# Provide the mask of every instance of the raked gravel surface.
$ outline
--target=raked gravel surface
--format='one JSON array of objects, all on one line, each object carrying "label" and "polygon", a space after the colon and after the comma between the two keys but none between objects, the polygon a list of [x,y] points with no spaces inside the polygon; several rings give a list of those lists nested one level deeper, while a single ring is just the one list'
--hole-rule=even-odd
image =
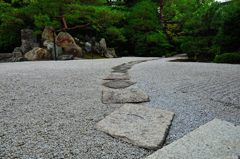
[{"label": "raked gravel surface", "polygon": [[131,79],[137,82],[136,86],[143,90],[147,94],[150,96],[151,102],[146,104],[151,107],[156,107],[165,110],[171,111],[175,113],[174,119],[168,136],[166,140],[166,145],[182,137],[193,130],[215,118],[218,118],[232,123],[236,125],[240,125],[240,65],[204,63],[199,63],[167,62],[170,59],[158,59],[160,60],[151,61],[135,65],[130,71]]},{"label": "raked gravel surface", "polygon": [[129,57],[127,58],[92,60],[64,61],[22,62],[23,63],[0,63],[0,159],[7,159],[15,158],[26,159],[45,159],[54,158],[58,159],[62,158],[83,159],[136,159],[148,155],[150,152],[146,150],[118,140],[109,136],[102,132],[96,130],[95,124],[113,111],[122,105],[102,104],[101,99],[102,86],[103,78],[107,77],[111,71],[112,67],[131,61],[147,59],[148,58],[139,58]]}]

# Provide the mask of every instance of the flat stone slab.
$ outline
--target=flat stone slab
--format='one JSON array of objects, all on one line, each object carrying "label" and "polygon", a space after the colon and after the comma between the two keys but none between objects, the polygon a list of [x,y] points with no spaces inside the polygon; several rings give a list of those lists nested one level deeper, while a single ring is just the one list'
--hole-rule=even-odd
[{"label": "flat stone slab", "polygon": [[115,111],[96,124],[97,129],[102,131],[114,137],[119,138],[127,142],[144,148],[151,149],[155,149],[162,146],[174,115],[174,113],[154,108],[150,108],[146,106],[133,104],[126,104]]},{"label": "flat stone slab", "polygon": [[123,89],[119,90],[115,89],[104,89],[102,92],[102,101],[104,104],[108,104],[113,103],[111,104],[118,103],[137,103],[146,102],[150,101],[149,96],[147,95],[141,90],[137,88],[132,88],[130,89]]},{"label": "flat stone slab", "polygon": [[107,87],[117,89],[121,89],[126,88],[136,83],[137,82],[133,82],[128,80],[112,80],[108,82],[104,82],[103,85]]},{"label": "flat stone slab", "polygon": [[180,158],[189,159],[238,159],[240,156],[240,126],[235,126],[231,123],[217,119],[215,119],[191,132],[180,139],[157,151],[145,159],[182,159]]},{"label": "flat stone slab", "polygon": [[115,72],[126,73],[130,68],[131,70],[132,66],[143,62],[150,61],[148,60],[141,60],[137,61],[133,61],[119,65],[112,68],[114,73]]},{"label": "flat stone slab", "polygon": [[130,78],[128,74],[126,73],[125,73],[116,72],[112,73],[106,78],[103,80],[129,80]]}]

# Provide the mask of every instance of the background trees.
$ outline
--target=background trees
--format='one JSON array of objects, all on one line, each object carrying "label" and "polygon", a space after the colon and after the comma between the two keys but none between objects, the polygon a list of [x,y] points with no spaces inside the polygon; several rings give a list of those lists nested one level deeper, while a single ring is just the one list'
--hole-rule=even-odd
[{"label": "background trees", "polygon": [[[219,3],[212,0],[123,0],[119,0],[109,5],[110,1],[104,0],[27,0],[22,1],[18,0],[0,0],[0,52],[11,52],[14,47],[19,45],[20,41],[20,30],[24,28],[33,28],[36,34],[40,34],[42,30],[45,26],[51,26],[57,29],[61,29],[61,21],[57,17],[63,13],[70,28],[77,25],[90,24],[85,28],[69,31],[73,36],[77,37],[82,41],[86,35],[98,38],[104,37],[110,46],[116,48],[118,55],[157,56],[170,55],[178,53],[187,53],[192,60],[201,61],[212,61],[216,56],[220,56],[224,53],[231,53],[238,54],[239,50],[240,32],[240,0],[235,0],[225,3]],[[160,14],[158,9],[160,6]]]}]

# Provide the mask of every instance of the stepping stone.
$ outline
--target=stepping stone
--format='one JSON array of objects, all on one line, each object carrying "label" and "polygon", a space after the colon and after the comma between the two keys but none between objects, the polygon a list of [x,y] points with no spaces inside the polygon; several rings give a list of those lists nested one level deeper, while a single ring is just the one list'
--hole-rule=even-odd
[{"label": "stepping stone", "polygon": [[119,90],[115,89],[104,89],[102,93],[102,101],[104,104],[125,103],[137,103],[146,102],[150,101],[149,97],[141,90],[137,88],[132,88],[130,89],[123,89]]},{"label": "stepping stone", "polygon": [[114,137],[122,139],[124,141],[143,148],[151,149],[155,149],[162,146],[168,132],[168,130],[171,124],[172,118],[173,120],[174,113],[154,108],[150,108],[146,106],[134,104],[126,104],[120,108],[121,109],[116,110],[101,121],[97,123],[96,127],[97,129],[106,133]]},{"label": "stepping stone", "polygon": [[104,86],[111,88],[117,89],[121,89],[126,88],[136,83],[137,82],[132,82],[128,80],[111,80],[111,81],[103,83]]},{"label": "stepping stone", "polygon": [[103,80],[129,80],[130,78],[128,74],[126,73],[111,73],[108,77]]},{"label": "stepping stone", "polygon": [[145,159],[183,159],[238,159],[240,156],[240,126],[235,126],[231,123],[217,119],[215,119],[191,132],[180,139],[157,151]]},{"label": "stepping stone", "polygon": [[131,70],[132,65],[125,64],[121,64],[123,65],[116,66],[112,68],[114,73],[115,72],[126,73],[130,68]]}]

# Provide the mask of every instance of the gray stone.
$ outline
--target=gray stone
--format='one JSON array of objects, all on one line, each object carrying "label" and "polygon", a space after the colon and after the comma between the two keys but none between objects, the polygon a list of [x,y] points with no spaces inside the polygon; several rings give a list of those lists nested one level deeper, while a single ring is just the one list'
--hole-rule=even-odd
[{"label": "gray stone", "polygon": [[73,55],[69,55],[63,54],[65,55],[58,56],[57,59],[60,60],[73,60],[74,58],[74,56]]},{"label": "gray stone", "polygon": [[130,78],[128,74],[126,73],[111,73],[108,77],[103,80],[129,80]]},{"label": "gray stone", "polygon": [[23,57],[22,52],[13,52],[13,57],[15,58],[19,58]]},{"label": "gray stone", "polygon": [[86,42],[84,46],[84,47],[87,52],[91,52],[92,50],[92,44],[90,42]]},{"label": "gray stone", "polygon": [[114,48],[107,48],[107,50],[105,54],[105,57],[110,58],[116,58],[117,56]]},{"label": "gray stone", "polygon": [[124,89],[120,90],[112,89],[104,89],[102,93],[102,102],[106,104],[111,103],[137,103],[146,102],[150,101],[148,95],[147,95],[141,90],[137,88],[133,88],[129,89]]},{"label": "gray stone", "polygon": [[182,138],[159,150],[145,159],[181,159],[179,158],[190,159],[231,159],[238,158],[239,154],[240,146],[240,126],[235,126],[231,123],[217,119],[215,119],[210,122],[202,126],[186,135]]},{"label": "gray stone", "polygon": [[170,127],[172,119],[173,119],[174,113],[166,111],[160,109],[150,108],[142,105],[130,104],[126,104],[106,117],[106,118],[97,123],[97,129],[102,131],[114,137],[120,138],[122,140],[141,147],[149,149],[156,149],[162,145],[168,132],[169,127]]},{"label": "gray stone", "polygon": [[103,49],[107,50],[107,46],[105,38],[102,38],[99,43],[100,45],[100,47],[105,48]]},{"label": "gray stone", "polygon": [[55,57],[55,48],[53,48],[56,47],[56,57],[57,57],[63,54],[63,50],[60,46],[59,47],[56,43],[55,46],[54,45],[54,43],[48,40],[45,40],[43,44],[43,46],[45,46],[49,52],[51,52],[52,57]]},{"label": "gray stone", "polygon": [[22,43],[21,47],[21,51],[24,53],[25,53],[31,50],[35,47],[37,47],[38,44],[36,43],[37,41],[37,39],[33,32],[33,30],[29,29],[22,29],[21,32],[21,43]]},{"label": "gray stone", "polygon": [[110,88],[119,89],[126,88],[136,83],[137,82],[133,82],[128,80],[113,80],[103,83],[103,85]]}]

